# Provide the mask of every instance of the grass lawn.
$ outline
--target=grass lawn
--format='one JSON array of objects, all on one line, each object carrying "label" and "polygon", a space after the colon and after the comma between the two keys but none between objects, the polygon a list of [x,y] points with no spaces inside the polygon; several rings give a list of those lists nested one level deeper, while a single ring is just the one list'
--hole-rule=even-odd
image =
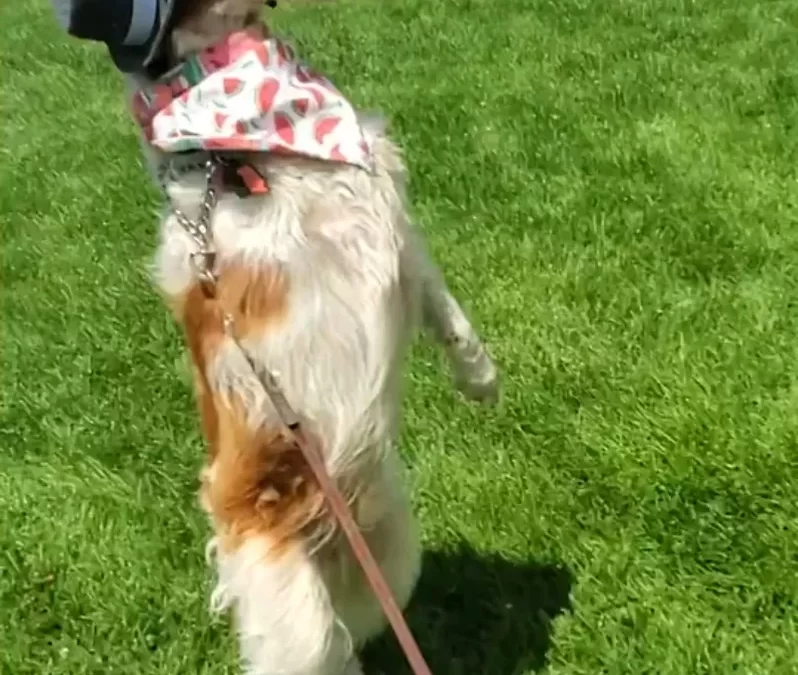
[{"label": "grass lawn", "polygon": [[[798,5],[794,1],[730,0],[347,0],[335,5],[277,10],[272,16],[306,56],[362,106],[389,113],[411,168],[413,207],[453,288],[469,309],[503,369],[503,402],[493,410],[466,405],[452,392],[440,353],[419,342],[409,370],[404,445],[428,553],[411,620],[436,675],[729,674],[798,674],[798,64]],[[209,575],[202,556],[208,529],[194,499],[203,448],[189,386],[179,375],[181,338],[149,284],[146,267],[154,242],[157,193],[147,182],[118,79],[101,49],[66,42],[45,0],[0,3],[0,299],[0,672],[4,675],[237,674],[235,650],[227,622],[208,618]],[[370,673],[407,672],[391,638],[369,652]]]}]

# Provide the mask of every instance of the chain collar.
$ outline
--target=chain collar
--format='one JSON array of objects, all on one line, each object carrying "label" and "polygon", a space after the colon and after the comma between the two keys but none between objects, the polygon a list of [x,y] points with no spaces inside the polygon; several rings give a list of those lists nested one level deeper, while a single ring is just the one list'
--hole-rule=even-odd
[{"label": "chain collar", "polygon": [[209,297],[214,297],[217,278],[215,268],[216,254],[211,231],[211,221],[214,210],[218,202],[218,178],[220,166],[219,160],[212,155],[202,164],[205,171],[205,187],[199,210],[199,215],[194,219],[189,218],[183,211],[172,206],[172,211],[178,222],[195,243],[197,250],[190,254],[190,261],[199,280],[204,293]]}]

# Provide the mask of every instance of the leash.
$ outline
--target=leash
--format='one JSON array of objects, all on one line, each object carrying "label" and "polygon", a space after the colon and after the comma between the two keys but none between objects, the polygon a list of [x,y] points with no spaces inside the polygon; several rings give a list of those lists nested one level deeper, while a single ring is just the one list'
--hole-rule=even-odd
[{"label": "leash", "polygon": [[[432,675],[430,670],[377,563],[352,515],[345,499],[326,470],[322,453],[316,440],[305,433],[298,416],[288,403],[273,374],[267,369],[259,369],[244,347],[236,337],[233,317],[223,309],[225,332],[241,352],[272,403],[288,438],[295,442],[309,466],[370,585],[401,647],[414,675]],[[218,279],[215,273],[216,252],[213,246],[210,226],[212,214],[218,200],[217,181],[220,160],[212,155],[205,165],[206,186],[197,220],[192,220],[179,210],[173,209],[178,222],[197,245],[197,251],[191,255],[191,261],[204,294],[210,299],[215,299]]]}]

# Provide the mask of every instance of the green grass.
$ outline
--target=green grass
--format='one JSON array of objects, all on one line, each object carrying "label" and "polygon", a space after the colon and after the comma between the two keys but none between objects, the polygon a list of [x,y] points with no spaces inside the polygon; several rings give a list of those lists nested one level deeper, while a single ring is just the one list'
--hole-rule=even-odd
[{"label": "green grass", "polygon": [[[489,410],[463,404],[451,389],[438,352],[420,343],[410,366],[404,444],[428,553],[424,578],[409,616],[436,673],[516,675],[542,669],[551,674],[788,674],[798,672],[798,170],[798,5],[792,1],[588,0],[353,0],[272,14],[305,55],[362,106],[389,113],[412,172],[412,204],[452,287],[464,301],[503,369],[503,402]],[[190,389],[178,375],[181,339],[147,281],[146,264],[154,243],[157,196],[139,164],[138,147],[116,77],[102,50],[66,42],[43,0],[0,4],[0,225],[2,229],[0,437],[0,674],[236,674],[236,655],[227,622],[210,620],[206,611],[210,577],[201,555],[208,529],[195,503],[196,477],[203,455]],[[406,673],[392,640],[386,639],[368,654],[375,672]]]}]

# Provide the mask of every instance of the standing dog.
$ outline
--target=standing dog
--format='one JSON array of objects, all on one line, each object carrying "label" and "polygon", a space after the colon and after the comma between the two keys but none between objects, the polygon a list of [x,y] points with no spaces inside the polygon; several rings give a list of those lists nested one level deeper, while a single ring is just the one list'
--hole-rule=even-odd
[{"label": "standing dog", "polygon": [[[214,610],[233,610],[246,672],[256,675],[336,675],[361,673],[356,650],[384,628],[383,615],[299,450],[283,432],[277,412],[257,373],[267,368],[306,429],[319,440],[327,470],[349,503],[353,514],[401,607],[407,604],[420,571],[420,546],[396,448],[400,408],[401,362],[415,327],[422,322],[446,349],[460,388],[473,399],[493,399],[497,390],[497,371],[409,221],[403,195],[404,168],[399,153],[376,120],[362,120],[332,84],[299,62],[289,46],[272,36],[259,21],[263,0],[196,0],[178,17],[170,35],[172,75],[156,82],[132,78],[133,107],[147,157],[171,204],[162,222],[155,266],[156,281],[185,332],[193,366],[197,400],[209,453],[202,474],[201,502],[216,532],[210,544],[219,579],[211,599]],[[212,274],[213,292],[208,294],[203,276]],[[214,248],[204,248],[202,229]]]}]

